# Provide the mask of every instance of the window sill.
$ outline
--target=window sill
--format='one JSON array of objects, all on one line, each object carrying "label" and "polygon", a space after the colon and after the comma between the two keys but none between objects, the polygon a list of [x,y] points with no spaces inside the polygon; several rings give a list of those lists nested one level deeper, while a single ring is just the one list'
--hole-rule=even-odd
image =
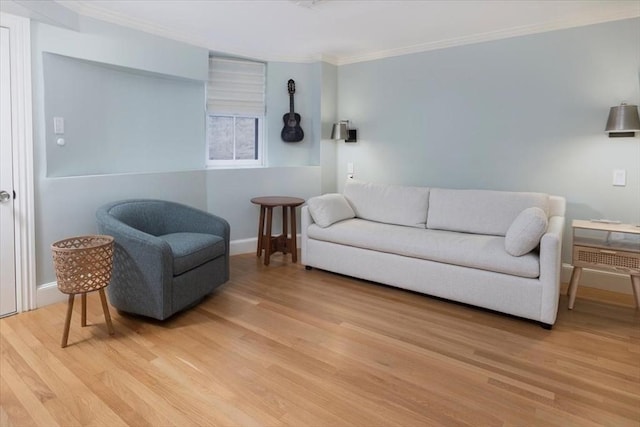
[{"label": "window sill", "polygon": [[267,166],[265,165],[206,165],[205,169],[210,170],[231,169],[260,169],[267,168]]}]

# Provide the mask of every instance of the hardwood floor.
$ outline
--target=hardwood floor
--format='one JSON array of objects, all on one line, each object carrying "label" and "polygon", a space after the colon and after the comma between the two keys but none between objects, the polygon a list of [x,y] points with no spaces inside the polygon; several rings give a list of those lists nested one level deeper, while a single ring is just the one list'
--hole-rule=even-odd
[{"label": "hardwood floor", "polygon": [[[232,280],[196,307],[163,323],[112,312],[115,335],[108,336],[97,293],[88,296],[88,327],[80,328],[80,311],[74,313],[67,349],[60,348],[66,302],[0,320],[0,426],[148,425],[299,426],[499,426],[640,426],[640,312],[631,306],[631,297],[605,302],[583,298],[580,288],[574,311],[567,311],[567,296],[562,296],[557,324],[550,332],[531,322],[316,270],[308,271],[276,254],[266,268],[254,254],[232,256]],[[606,295],[591,292],[591,299]]]}]

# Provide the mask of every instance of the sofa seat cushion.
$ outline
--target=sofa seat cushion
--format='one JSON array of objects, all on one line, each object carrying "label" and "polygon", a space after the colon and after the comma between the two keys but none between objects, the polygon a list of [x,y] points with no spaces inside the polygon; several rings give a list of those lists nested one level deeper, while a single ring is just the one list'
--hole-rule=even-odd
[{"label": "sofa seat cushion", "polygon": [[426,226],[429,197],[429,188],[378,184],[363,182],[352,179],[348,179],[345,185],[343,193],[353,209],[356,217],[377,222],[421,228]]},{"label": "sofa seat cushion", "polygon": [[531,207],[539,207],[547,216],[549,211],[549,198],[547,194],[539,193],[481,190],[464,190],[432,188],[429,197],[429,211],[427,223],[427,228],[468,233],[504,236],[516,217],[525,209]]},{"label": "sofa seat cushion", "polygon": [[196,267],[225,254],[225,246],[224,239],[218,236],[204,233],[181,232],[162,235],[158,237],[168,243],[171,249],[173,256],[173,275],[177,276]]},{"label": "sofa seat cushion", "polygon": [[414,228],[373,222],[356,218],[336,223],[324,229],[312,223],[307,230],[309,238],[366,249],[428,260],[530,278],[539,278],[539,256],[535,251],[519,257],[512,256],[505,251],[505,237]]}]

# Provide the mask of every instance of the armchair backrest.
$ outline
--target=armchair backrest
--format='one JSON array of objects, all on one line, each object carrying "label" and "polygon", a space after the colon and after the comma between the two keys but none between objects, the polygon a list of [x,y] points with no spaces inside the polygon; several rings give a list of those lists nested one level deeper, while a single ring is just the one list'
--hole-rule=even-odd
[{"label": "armchair backrest", "polygon": [[167,225],[175,215],[176,207],[174,203],[160,200],[129,200],[110,207],[108,213],[116,219],[133,228],[152,235],[157,236],[167,234]]}]

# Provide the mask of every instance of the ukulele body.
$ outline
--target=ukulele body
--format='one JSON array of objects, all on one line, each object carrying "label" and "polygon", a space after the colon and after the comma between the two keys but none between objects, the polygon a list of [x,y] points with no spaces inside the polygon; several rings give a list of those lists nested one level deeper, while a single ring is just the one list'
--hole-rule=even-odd
[{"label": "ukulele body", "polygon": [[297,142],[301,141],[304,137],[304,132],[300,126],[301,116],[297,113],[285,113],[283,117],[284,126],[281,132],[281,137],[283,141],[288,142]]}]

